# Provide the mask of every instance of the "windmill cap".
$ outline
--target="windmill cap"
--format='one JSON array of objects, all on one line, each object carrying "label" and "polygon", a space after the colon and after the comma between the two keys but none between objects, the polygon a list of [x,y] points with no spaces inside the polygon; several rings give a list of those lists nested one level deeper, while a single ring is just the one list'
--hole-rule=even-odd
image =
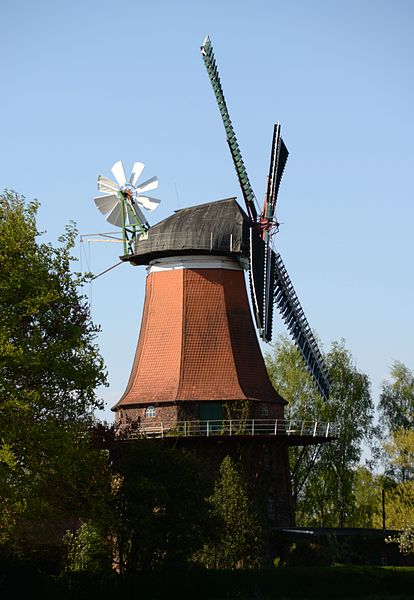
[{"label": "windmill cap", "polygon": [[135,244],[135,253],[120,258],[131,262],[135,265],[146,265],[156,258],[181,255],[226,255],[240,257],[249,255],[249,234],[250,226],[248,217],[234,198],[228,198],[178,210],[172,215],[150,228],[145,234],[138,237]]}]

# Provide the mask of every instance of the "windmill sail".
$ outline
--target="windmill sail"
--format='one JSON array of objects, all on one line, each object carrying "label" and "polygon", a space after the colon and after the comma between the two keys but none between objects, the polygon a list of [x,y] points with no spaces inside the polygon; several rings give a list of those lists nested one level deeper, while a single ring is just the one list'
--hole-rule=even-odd
[{"label": "windmill sail", "polygon": [[260,335],[263,335],[264,321],[264,311],[265,285],[263,265],[264,264],[266,248],[264,242],[253,228],[250,228],[249,235],[250,235],[249,270],[250,289],[253,309],[256,325]]},{"label": "windmill sail", "polygon": [[260,335],[264,341],[270,342],[272,338],[272,332],[274,301],[273,293],[275,276],[275,255],[270,246],[271,236],[272,230],[277,229],[278,225],[275,216],[276,203],[281,180],[288,156],[288,151],[281,137],[281,127],[278,122],[274,127],[267,189],[265,200],[261,216],[261,221],[262,237],[265,243],[264,262],[264,274],[265,278],[264,289],[264,307],[263,318],[264,326]]},{"label": "windmill sail", "polygon": [[268,181],[265,202],[262,213],[262,226],[265,228],[263,234],[265,241],[269,240],[271,227],[278,224],[275,221],[275,211],[278,193],[289,152],[286,147],[281,136],[281,127],[278,122],[274,127],[271,152]]},{"label": "windmill sail", "polygon": [[218,105],[224,126],[228,143],[244,198],[248,214],[252,222],[256,222],[257,218],[257,212],[255,206],[255,196],[249,180],[229,114],[223,92],[216,64],[211,41],[207,35],[201,47],[201,53],[209,76]]},{"label": "windmill sail", "polygon": [[286,269],[280,254],[272,252],[274,255],[274,300],[290,333],[299,349],[304,359],[305,363],[319,390],[324,399],[327,399],[329,394],[329,381],[326,366],[323,357],[301,306]]},{"label": "windmill sail", "polygon": [[323,397],[327,400],[329,392],[329,382],[323,358],[298,299],[280,255],[274,252],[270,245],[272,231],[278,225],[275,218],[276,203],[281,180],[289,153],[280,133],[280,123],[274,126],[269,173],[265,203],[259,217],[255,207],[255,198],[240,151],[227,108],[210,39],[207,35],[201,47],[201,52],[219,108],[231,154],[244,198],[250,225],[249,277],[253,311],[260,337],[267,342],[271,341],[274,304],[276,303],[290,333],[302,354],[306,365]]},{"label": "windmill sail", "polygon": [[276,260],[275,254],[267,242],[265,248],[264,275],[265,273],[264,298],[264,326],[261,336],[264,341],[270,342],[272,338],[273,315],[274,303],[275,272],[276,266],[275,264]]}]

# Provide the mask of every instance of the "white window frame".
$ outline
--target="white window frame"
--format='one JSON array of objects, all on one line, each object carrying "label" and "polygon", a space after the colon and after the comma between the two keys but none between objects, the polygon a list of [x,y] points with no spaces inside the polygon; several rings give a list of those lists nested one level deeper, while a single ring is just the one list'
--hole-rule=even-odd
[{"label": "white window frame", "polygon": [[156,410],[155,406],[151,405],[149,406],[147,406],[145,410],[145,417],[148,418],[152,418],[156,416]]},{"label": "white window frame", "polygon": [[267,404],[261,404],[260,411],[260,415],[261,417],[265,417],[269,416],[269,408]]}]

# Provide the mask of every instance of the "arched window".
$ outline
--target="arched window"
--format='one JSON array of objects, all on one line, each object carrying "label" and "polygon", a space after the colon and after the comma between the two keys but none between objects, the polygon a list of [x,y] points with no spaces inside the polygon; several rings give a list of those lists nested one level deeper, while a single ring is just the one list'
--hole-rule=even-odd
[{"label": "arched window", "polygon": [[155,417],[156,411],[154,406],[148,406],[145,411],[145,417]]}]

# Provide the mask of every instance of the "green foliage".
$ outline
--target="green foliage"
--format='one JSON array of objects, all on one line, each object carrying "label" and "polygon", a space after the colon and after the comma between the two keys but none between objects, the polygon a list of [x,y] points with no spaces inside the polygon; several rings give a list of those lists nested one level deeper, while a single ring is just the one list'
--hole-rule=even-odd
[{"label": "green foliage", "polygon": [[394,543],[398,544],[399,549],[401,553],[405,555],[414,554],[414,528],[411,520],[411,523],[406,523],[401,533],[395,536],[389,536],[385,541],[389,543]]},{"label": "green foliage", "polygon": [[354,470],[353,487],[353,501],[351,517],[351,522],[353,527],[368,528],[382,527],[382,478],[374,475],[367,467],[359,466]]},{"label": "green foliage", "polygon": [[386,523],[387,527],[401,530],[400,534],[389,539],[389,541],[397,543],[401,552],[405,554],[414,552],[414,412],[414,372],[400,361],[395,361],[391,368],[391,381],[386,380],[383,384],[379,404],[380,422],[382,426],[377,428],[377,435],[382,444],[382,451],[377,452],[385,468],[385,501]]},{"label": "green foliage", "polygon": [[391,464],[398,470],[399,476],[385,491],[386,524],[388,528],[400,530],[398,535],[391,537],[388,541],[397,543],[403,554],[414,553],[414,430],[398,429],[392,435],[390,441],[384,443],[384,450]]},{"label": "green foliage", "polygon": [[[391,371],[391,381],[384,381],[380,397],[379,404],[380,422],[386,425],[390,433],[399,429],[412,429],[414,425],[414,372],[400,361],[395,361],[392,366]],[[380,433],[384,439],[387,433],[382,430]]]},{"label": "green foliage", "polygon": [[209,478],[198,459],[188,453],[162,445],[161,441],[139,440],[132,444],[122,444],[115,447],[112,458],[114,473],[112,488],[111,516],[108,521],[110,534],[114,542],[114,553],[120,572],[132,572],[185,564],[209,536],[210,524],[206,499],[211,491]]},{"label": "green foliage", "polygon": [[204,545],[203,549],[199,556],[200,562],[209,568],[229,569],[238,568],[254,568],[260,565],[262,552],[261,545],[261,529],[253,512],[248,496],[246,487],[236,466],[230,456],[226,456],[222,462],[220,469],[220,476],[214,487],[214,491],[210,498],[211,509],[210,516],[217,527],[215,539]]},{"label": "green foliage", "polygon": [[109,541],[104,539],[102,533],[97,526],[90,522],[85,522],[75,531],[68,530],[63,539],[64,543],[67,547],[67,552],[66,571],[71,572],[83,572],[87,571],[91,573],[103,571],[109,571],[111,567],[111,550]]},{"label": "green foliage", "polygon": [[[267,366],[272,380],[279,393],[288,400],[289,406],[286,412],[288,418],[303,419],[309,421],[327,421],[335,423],[341,428],[337,439],[322,446],[316,462],[312,465],[312,455],[308,454],[310,461],[302,460],[295,472],[294,491],[296,506],[297,524],[330,527],[341,526],[352,526],[354,504],[353,489],[356,468],[362,453],[362,442],[370,438],[372,430],[373,408],[368,377],[357,370],[350,353],[346,348],[344,340],[333,342],[331,349],[325,356],[331,382],[330,399],[324,403],[319,396],[296,347],[285,337],[281,337],[275,345],[273,354],[266,357]],[[301,449],[291,449],[291,463],[296,464]],[[309,474],[304,485],[301,485],[309,470]]]},{"label": "green foliage", "polygon": [[[411,530],[414,526],[414,481],[407,481],[398,484],[391,488],[385,491],[385,501],[386,523],[387,528],[405,530],[403,529]],[[375,523],[376,526],[380,526],[379,519]]]},{"label": "green foliage", "polygon": [[106,458],[91,445],[90,431],[94,425],[92,412],[102,404],[95,396],[95,388],[106,383],[103,361],[94,342],[98,328],[91,322],[87,306],[77,290],[82,280],[71,272],[72,253],[77,231],[71,223],[59,240],[59,248],[40,241],[36,223],[38,202],[28,202],[13,192],[7,191],[0,198],[0,420],[0,493],[2,500],[0,527],[2,541],[18,549],[35,541],[45,543],[54,541],[60,536],[59,521],[81,515],[93,509],[94,499],[99,496],[105,479],[98,470],[106,464]]},{"label": "green foliage", "polygon": [[302,356],[293,342],[286,335],[280,335],[273,346],[273,352],[265,355],[266,366],[271,380],[276,389],[288,403],[285,413],[287,419],[311,420],[319,417],[322,410],[322,400],[316,389],[315,385],[304,365]]},{"label": "green foliage", "polygon": [[36,214],[39,205],[35,202],[25,204],[24,199],[7,191],[0,199],[0,308],[2,316],[0,331],[0,358],[1,374],[0,390],[5,408],[12,414],[18,410],[20,421],[25,416],[39,420],[52,417],[62,422],[84,418],[91,415],[96,408],[102,408],[102,403],[96,397],[94,391],[97,386],[105,383],[104,365],[94,341],[98,329],[90,320],[88,309],[78,292],[80,278],[71,273],[71,251],[74,245],[77,233],[73,224],[69,225],[60,239],[61,246],[57,248],[37,241]]},{"label": "green foliage", "polygon": [[392,467],[398,470],[398,480],[402,482],[410,481],[414,479],[414,430],[410,429],[399,429],[394,430],[389,441],[385,442],[383,446]]},{"label": "green foliage", "polygon": [[223,412],[223,420],[237,420],[237,427],[234,423],[234,433],[241,434],[245,433],[248,426],[248,420],[252,418],[252,411],[253,405],[252,401],[246,399],[244,400],[238,400],[229,402],[225,402],[222,404]]}]

